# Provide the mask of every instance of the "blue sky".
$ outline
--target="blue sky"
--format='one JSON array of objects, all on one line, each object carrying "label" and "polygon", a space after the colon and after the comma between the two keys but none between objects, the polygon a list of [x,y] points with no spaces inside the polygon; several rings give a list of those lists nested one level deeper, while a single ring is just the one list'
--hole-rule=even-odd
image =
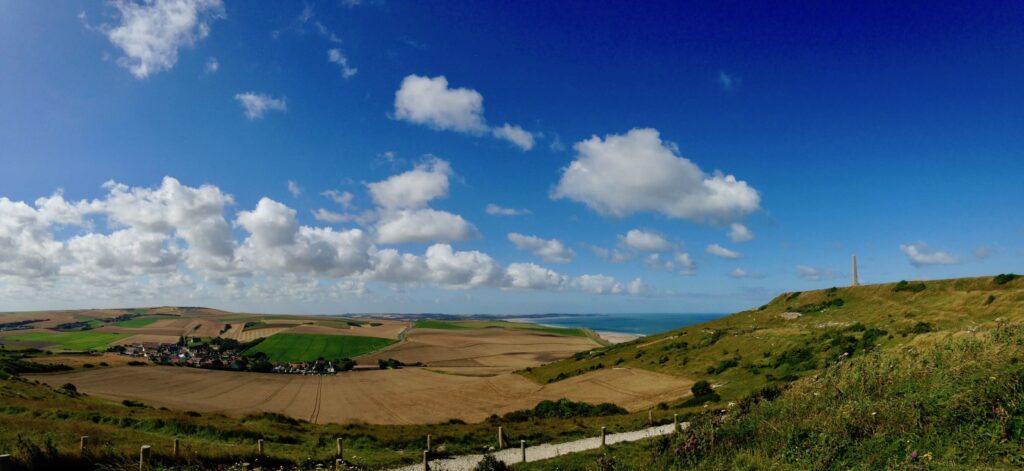
[{"label": "blue sky", "polygon": [[[858,254],[862,282],[1018,273],[1024,263],[1024,215],[1015,204],[1024,198],[1024,91],[1024,7],[1012,1],[923,8],[898,2],[786,5],[566,2],[240,2],[229,0],[116,1],[110,2],[3,2],[0,13],[0,309],[182,304],[277,312],[727,312],[762,304],[780,292],[848,284],[850,255]],[[515,215],[488,213],[488,205],[517,210]]]}]

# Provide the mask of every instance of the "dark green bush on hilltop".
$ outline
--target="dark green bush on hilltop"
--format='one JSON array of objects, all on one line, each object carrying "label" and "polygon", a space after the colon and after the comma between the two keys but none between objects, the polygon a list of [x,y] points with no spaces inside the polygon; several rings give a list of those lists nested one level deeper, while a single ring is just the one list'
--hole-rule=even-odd
[{"label": "dark green bush on hilltop", "polygon": [[1021,276],[1016,274],[1010,273],[1007,274],[1001,274],[994,277],[994,282],[998,285],[1002,285],[1010,282]]},{"label": "dark green bush on hilltop", "polygon": [[923,291],[926,289],[926,285],[922,282],[911,283],[904,280],[902,280],[896,284],[893,289],[894,292],[910,291],[915,293]]}]

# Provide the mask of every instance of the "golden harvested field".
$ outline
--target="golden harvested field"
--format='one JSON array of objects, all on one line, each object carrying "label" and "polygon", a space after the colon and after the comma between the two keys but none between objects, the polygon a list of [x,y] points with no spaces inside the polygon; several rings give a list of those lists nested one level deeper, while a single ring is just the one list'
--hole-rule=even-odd
[{"label": "golden harvested field", "polygon": [[111,343],[111,345],[131,345],[143,343],[165,343],[170,344],[177,343],[180,337],[176,335],[165,335],[143,334],[138,334],[129,336]]},{"label": "golden harvested field", "polygon": [[491,415],[534,407],[540,400],[565,398],[593,403],[613,402],[631,410],[640,410],[686,394],[692,382],[681,378],[635,369],[611,369],[598,371],[542,386],[516,374],[504,374],[492,377],[473,377],[436,373],[418,368],[353,372],[325,377],[273,374],[243,373],[199,369],[149,366],[109,368],[30,376],[53,386],[72,382],[80,392],[116,400],[131,399],[155,406],[239,416],[259,411],[274,412],[317,423],[355,423],[394,424],[437,423],[456,418],[469,422],[479,422]]},{"label": "golden harvested field", "polygon": [[407,334],[406,341],[359,358],[360,363],[375,363],[379,359],[393,358],[408,363],[422,362],[430,368],[456,374],[481,375],[491,375],[509,372],[528,367],[569,357],[578,352],[601,346],[590,338],[567,336],[517,329],[490,328],[468,330],[413,329]]},{"label": "golden harvested field", "polygon": [[110,366],[124,366],[133,361],[139,360],[132,357],[110,353],[106,353],[101,355],[56,355],[30,358],[29,361],[44,364],[63,364],[75,368],[79,368],[86,364],[98,365],[101,363],[106,363]]}]

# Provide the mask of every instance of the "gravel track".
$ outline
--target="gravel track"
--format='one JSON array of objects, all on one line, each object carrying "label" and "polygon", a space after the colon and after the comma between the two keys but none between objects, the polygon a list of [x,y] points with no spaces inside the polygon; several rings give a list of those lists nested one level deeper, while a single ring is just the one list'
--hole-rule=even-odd
[{"label": "gravel track", "polygon": [[[574,441],[556,444],[543,444],[526,448],[526,462],[540,461],[568,454],[601,448],[601,437],[593,437]],[[618,443],[631,442],[671,434],[673,430],[673,424],[668,424],[634,431],[606,435],[606,444],[611,445]],[[475,454],[430,461],[430,471],[471,471],[484,456],[480,454]],[[522,453],[520,447],[516,447],[494,452],[492,456],[509,465],[522,462]],[[420,463],[399,468],[394,468],[390,471],[422,471],[424,466]],[[686,430],[688,423],[680,423],[680,428]]]}]

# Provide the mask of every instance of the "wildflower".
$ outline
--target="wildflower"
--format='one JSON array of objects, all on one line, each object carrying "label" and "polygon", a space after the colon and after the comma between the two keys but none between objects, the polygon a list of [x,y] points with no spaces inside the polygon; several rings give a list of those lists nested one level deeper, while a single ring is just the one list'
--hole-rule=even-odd
[{"label": "wildflower", "polygon": [[917,451],[915,449],[911,454],[911,459],[916,461],[918,457],[919,456]]}]

